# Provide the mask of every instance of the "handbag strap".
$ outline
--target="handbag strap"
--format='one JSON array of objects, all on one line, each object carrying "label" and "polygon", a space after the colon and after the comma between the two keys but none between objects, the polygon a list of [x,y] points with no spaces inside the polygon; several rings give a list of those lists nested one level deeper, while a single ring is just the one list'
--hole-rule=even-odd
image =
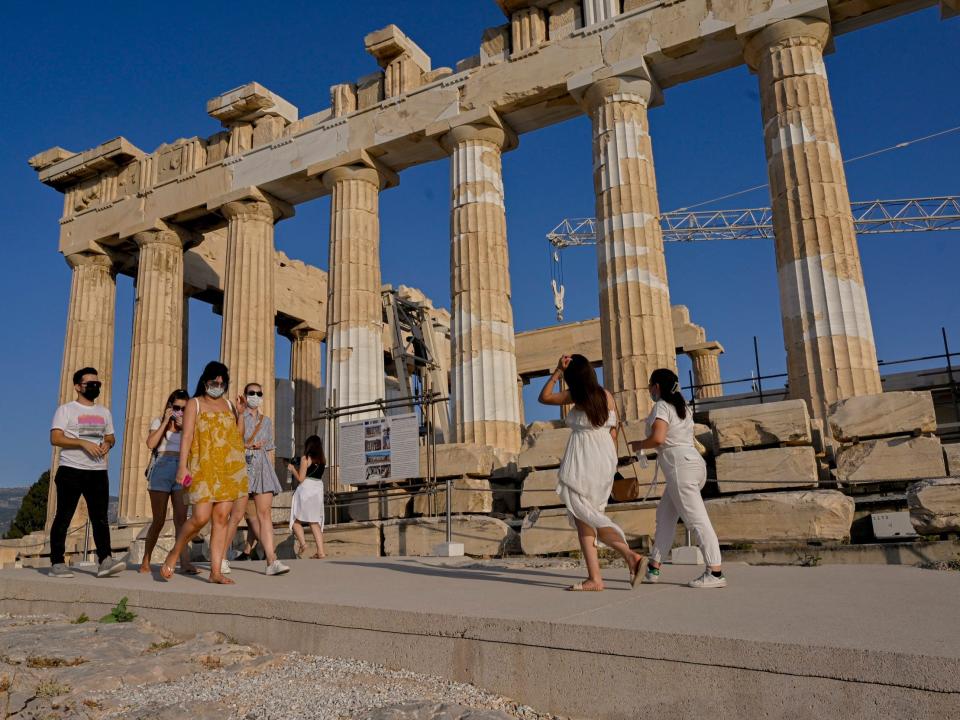
[{"label": "handbag strap", "polygon": [[[658,480],[659,470],[659,452],[655,466],[655,470],[653,478],[643,499],[644,503],[648,500],[656,485]],[[623,424],[618,413],[617,418],[617,422],[618,430],[621,435],[628,450],[629,450],[629,444]],[[639,474],[636,463],[636,455],[631,453],[631,465],[635,474],[635,477],[639,485]]]},{"label": "handbag strap", "polygon": [[259,419],[252,432],[250,436],[244,438],[244,446],[245,446],[256,437],[264,420],[265,416],[261,413]]}]

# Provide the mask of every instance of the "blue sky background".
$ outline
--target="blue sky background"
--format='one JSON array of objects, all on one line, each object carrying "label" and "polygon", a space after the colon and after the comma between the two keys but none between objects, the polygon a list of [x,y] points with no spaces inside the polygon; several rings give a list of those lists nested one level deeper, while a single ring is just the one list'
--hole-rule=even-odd
[{"label": "blue sky background", "polygon": [[[420,44],[439,68],[478,52],[481,30],[504,21],[493,0],[262,3],[237,1],[229,3],[10,3],[0,30],[0,83],[3,87],[0,211],[6,272],[0,290],[6,321],[0,327],[2,390],[0,487],[33,482],[49,461],[48,429],[57,396],[70,271],[56,250],[62,195],[40,184],[25,160],[54,144],[79,152],[121,134],[146,152],[179,137],[208,136],[220,128],[205,112],[206,99],[254,79],[296,104],[303,116],[329,106],[329,85],[355,79],[377,68],[363,48],[363,34],[393,22]],[[960,20],[941,21],[933,8],[837,38],[836,51],[826,59],[843,152],[848,158],[960,124],[960,101],[954,69],[960,53]],[[667,91],[665,104],[650,113],[662,210],[671,210],[766,182],[756,78],[742,67]],[[590,128],[584,117],[522,137],[519,148],[503,158],[516,328],[524,330],[554,323],[546,233],[564,217],[593,215]],[[720,362],[724,378],[749,376],[753,363],[752,336],[759,337],[763,373],[782,372],[785,366],[772,243],[716,242],[667,246],[672,302],[689,305],[693,319],[727,349]],[[880,359],[893,359],[940,352],[942,325],[960,349],[959,232],[865,237],[860,246]],[[404,170],[399,187],[383,193],[381,204],[383,282],[419,286],[440,305],[448,304],[448,162]],[[960,132],[847,166],[852,200],[960,194]],[[277,226],[276,245],[290,255],[326,268],[329,200],[298,206],[296,217]],[[598,314],[595,262],[592,249],[571,249],[565,256],[567,320],[590,319]],[[133,298],[132,279],[118,278],[113,410],[121,430],[126,394]],[[220,320],[206,305],[190,303],[190,384],[204,363],[218,355]],[[713,208],[762,207],[770,202],[765,189],[709,206]],[[553,413],[535,406],[535,386],[525,392],[527,421]],[[278,373],[288,368],[288,343],[277,340]],[[114,488],[119,480],[119,450],[110,465]]]}]

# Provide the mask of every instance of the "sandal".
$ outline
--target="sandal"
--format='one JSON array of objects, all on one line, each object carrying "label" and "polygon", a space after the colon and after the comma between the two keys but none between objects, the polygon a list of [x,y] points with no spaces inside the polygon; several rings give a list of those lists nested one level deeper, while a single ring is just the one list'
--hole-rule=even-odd
[{"label": "sandal", "polygon": [[310,556],[310,559],[325,559],[326,555],[325,554],[315,553],[314,555]]},{"label": "sandal", "polygon": [[603,588],[589,587],[585,587],[585,582],[589,581],[581,581],[566,589],[569,591],[580,592],[580,591],[587,592],[598,592],[603,591]]},{"label": "sandal", "polygon": [[184,569],[181,566],[180,572],[184,575],[194,576],[202,574],[202,569],[192,565]]},{"label": "sandal", "polygon": [[174,573],[174,568],[170,566],[163,562],[160,569],[160,574],[161,578],[165,581],[169,581],[172,577]]},{"label": "sandal", "polygon": [[295,541],[295,555],[297,559],[302,559],[303,554],[306,550],[306,543],[302,543],[299,541]]},{"label": "sandal", "polygon": [[635,571],[630,574],[630,586],[635,589],[642,579],[647,569],[648,559],[646,556],[642,556],[638,563]]}]

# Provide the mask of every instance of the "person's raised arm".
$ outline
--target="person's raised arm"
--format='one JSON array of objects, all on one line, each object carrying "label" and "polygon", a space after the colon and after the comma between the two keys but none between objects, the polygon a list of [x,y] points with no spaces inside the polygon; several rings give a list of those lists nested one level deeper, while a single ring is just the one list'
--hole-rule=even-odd
[{"label": "person's raised arm", "polygon": [[538,400],[541,404],[550,405],[566,405],[572,403],[569,391],[565,390],[560,392],[555,392],[554,388],[563,375],[563,371],[570,362],[570,356],[564,355],[560,359],[556,368],[546,383],[538,396]]},{"label": "person's raised arm", "polygon": [[187,474],[187,464],[193,440],[197,418],[199,401],[195,399],[187,404],[184,413],[178,464],[176,479],[177,483],[182,484],[183,480]]},{"label": "person's raised arm", "polygon": [[146,440],[146,446],[151,450],[155,450],[161,443],[169,427],[172,418],[173,410],[169,406],[164,412],[164,414],[160,421],[159,425],[148,433]]}]

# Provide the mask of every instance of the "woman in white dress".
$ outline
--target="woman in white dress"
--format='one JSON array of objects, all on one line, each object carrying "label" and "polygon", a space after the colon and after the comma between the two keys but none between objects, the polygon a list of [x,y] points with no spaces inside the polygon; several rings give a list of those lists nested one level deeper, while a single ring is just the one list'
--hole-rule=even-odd
[{"label": "woman in white dress", "polygon": [[[617,465],[616,439],[617,435],[617,414],[613,396],[599,385],[594,369],[583,355],[562,356],[556,369],[540,393],[539,402],[549,405],[575,405],[565,420],[572,431],[560,466],[557,493],[566,505],[571,525],[577,530],[581,549],[588,569],[588,579],[569,588],[574,591],[600,591],[604,589],[596,547],[597,539],[620,553],[629,568],[631,585],[636,587],[637,579],[644,573],[646,559],[629,548],[623,531],[603,513],[612,488]],[[561,375],[568,389],[560,392],[553,391]]]},{"label": "woman in white dress", "polygon": [[324,525],[324,486],[322,478],[326,462],[321,439],[313,434],[305,442],[304,453],[298,465],[288,464],[288,468],[300,484],[294,494],[291,505],[290,520],[290,527],[296,538],[296,555],[299,559],[307,548],[302,523],[309,524],[317,549],[311,559],[322,559],[326,557],[324,550],[322,532]]},{"label": "woman in white dress", "polygon": [[652,373],[649,384],[649,391],[654,404],[646,423],[648,436],[645,440],[631,443],[631,450],[656,449],[658,469],[664,476],[664,493],[657,507],[655,542],[648,568],[643,577],[643,583],[659,583],[661,564],[673,545],[678,518],[682,518],[686,527],[696,536],[707,566],[703,574],[687,584],[692,588],[701,589],[727,587],[727,581],[722,572],[720,550],[717,536],[708,515],[700,492],[706,481],[706,466],[694,443],[694,426],[692,415],[680,391],[677,375],[668,369],[657,369]]}]

